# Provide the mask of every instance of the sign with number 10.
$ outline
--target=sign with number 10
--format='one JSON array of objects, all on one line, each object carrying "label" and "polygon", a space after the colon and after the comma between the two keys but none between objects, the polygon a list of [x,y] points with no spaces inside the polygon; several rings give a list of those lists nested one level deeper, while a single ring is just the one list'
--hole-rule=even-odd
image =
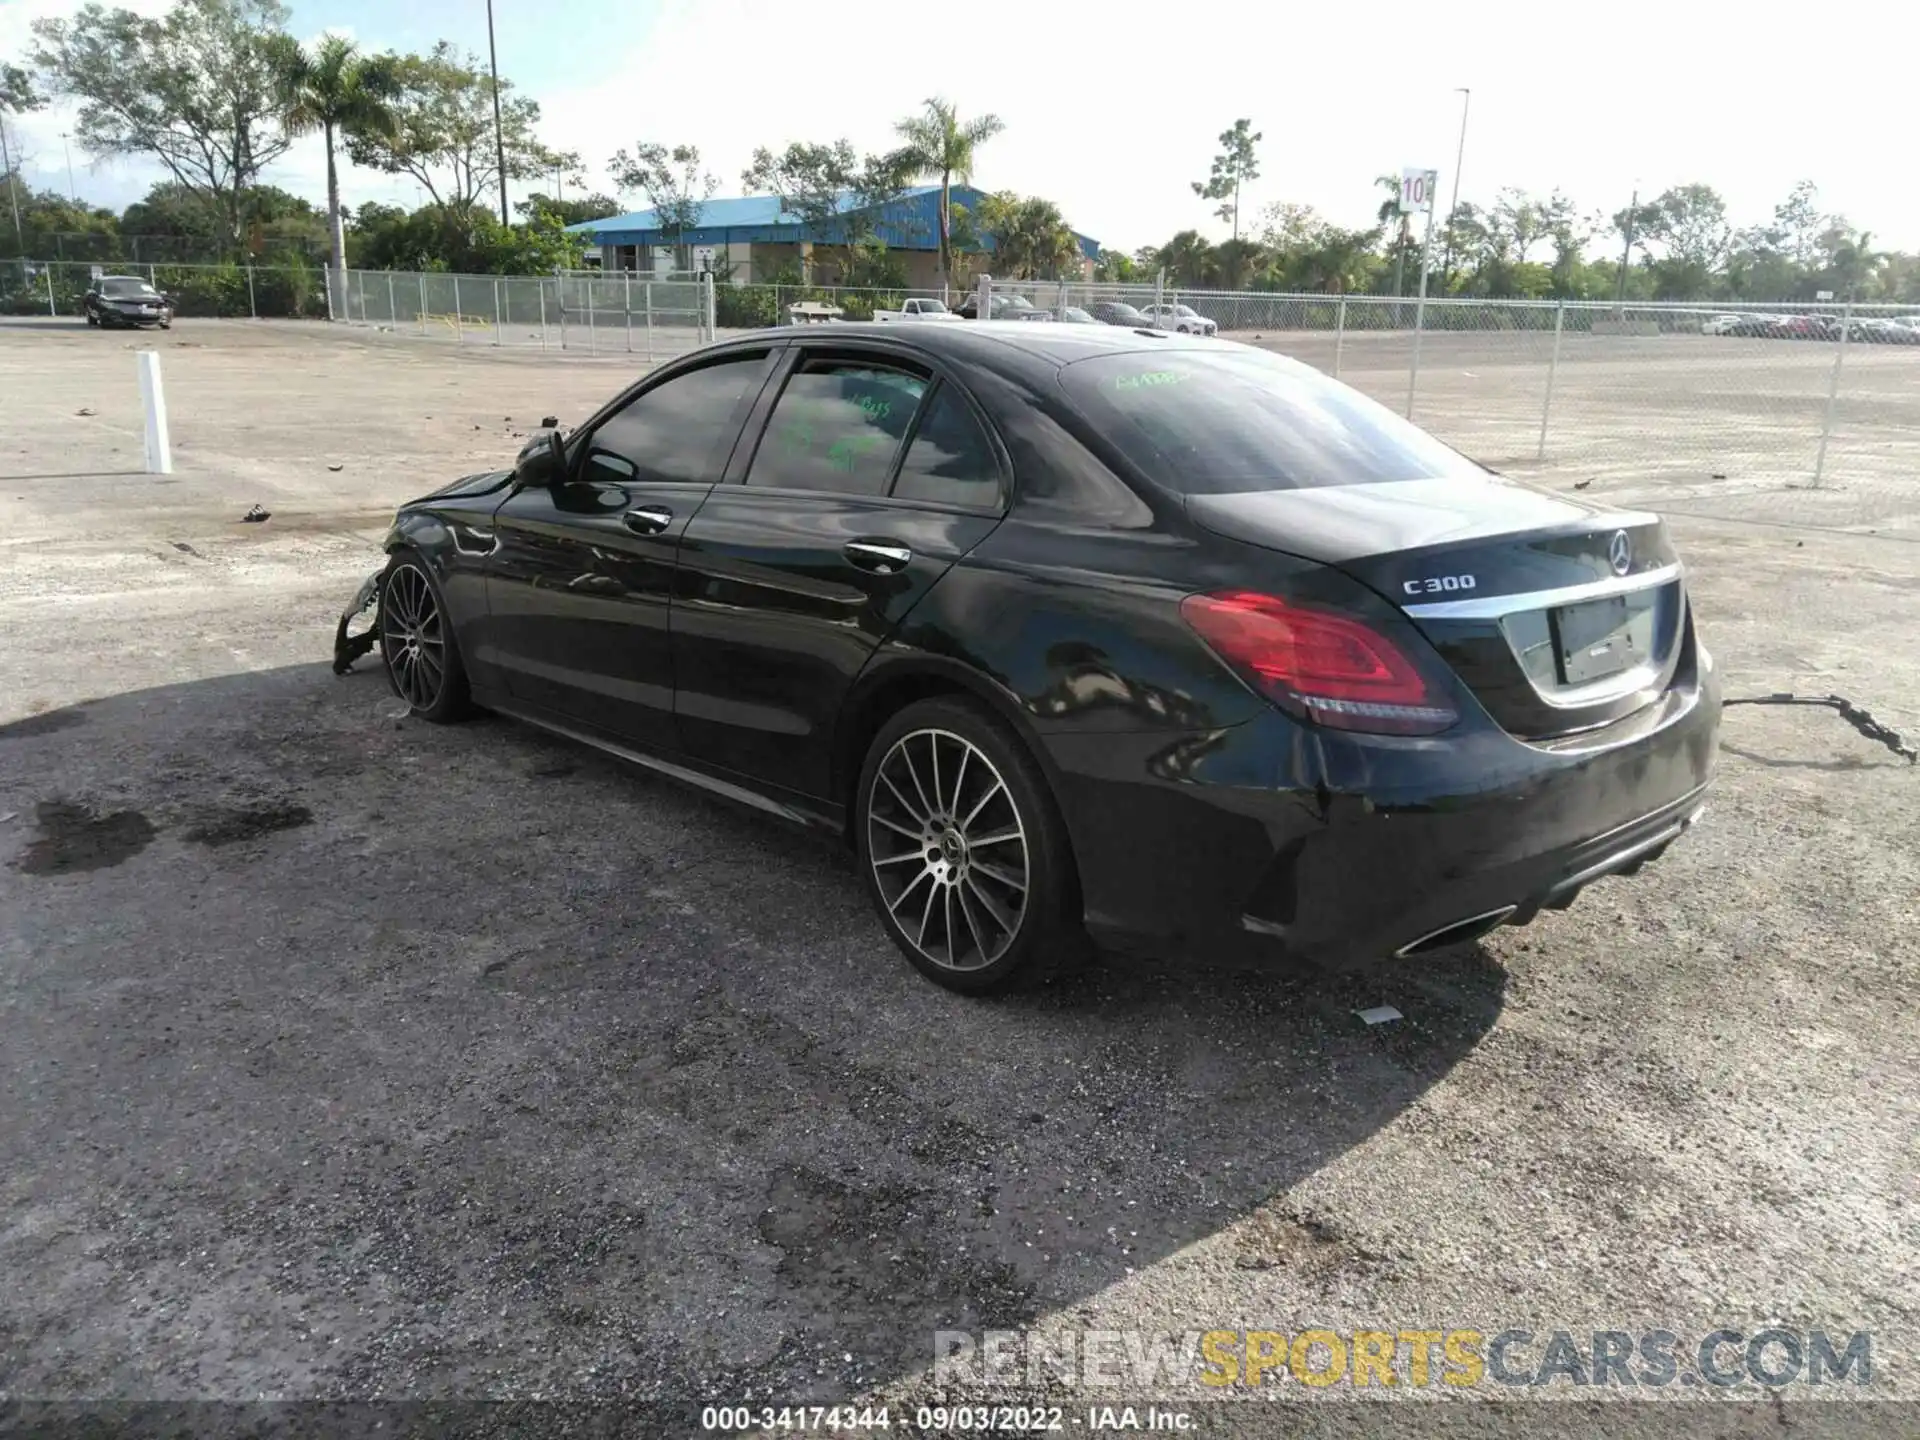
[{"label": "sign with number 10", "polygon": [[1434,194],[1437,187],[1438,171],[1425,169],[1406,168],[1402,171],[1398,209],[1402,215],[1431,212]]}]

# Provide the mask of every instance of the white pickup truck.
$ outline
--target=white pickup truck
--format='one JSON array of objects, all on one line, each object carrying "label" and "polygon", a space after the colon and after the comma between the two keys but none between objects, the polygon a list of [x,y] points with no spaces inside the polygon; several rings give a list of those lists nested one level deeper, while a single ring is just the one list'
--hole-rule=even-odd
[{"label": "white pickup truck", "polygon": [[878,322],[903,321],[951,321],[960,319],[941,300],[929,298],[910,298],[904,301],[901,310],[893,311],[875,309],[873,319]]}]

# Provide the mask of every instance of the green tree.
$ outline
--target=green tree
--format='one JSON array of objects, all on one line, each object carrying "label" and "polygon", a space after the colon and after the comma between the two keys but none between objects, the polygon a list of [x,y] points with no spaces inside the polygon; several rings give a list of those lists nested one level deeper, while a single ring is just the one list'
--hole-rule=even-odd
[{"label": "green tree", "polygon": [[885,268],[877,257],[886,251],[876,236],[884,212],[900,195],[906,163],[901,154],[857,156],[850,142],[843,139],[829,144],[794,143],[778,156],[764,147],[757,148],[741,180],[749,193],[771,193],[781,200],[783,212],[799,217],[808,235],[802,246],[802,271],[808,272],[812,243],[865,247],[866,257],[846,256],[843,271],[855,266],[863,273],[881,273]]},{"label": "green tree", "polygon": [[1668,189],[1643,209],[1641,220],[1642,243],[1658,241],[1672,261],[1707,273],[1722,268],[1731,250],[1732,232],[1727,220],[1725,202],[1713,188],[1700,182]]},{"label": "green tree", "polygon": [[36,19],[34,59],[56,92],[78,103],[74,137],[97,156],[152,156],[180,183],[206,196],[223,218],[224,239],[237,246],[243,225],[241,198],[266,167],[285,153],[293,140],[280,120],[286,73],[296,46],[283,29],[289,11],[276,0],[180,0],[159,19],[90,2],[71,17]]},{"label": "green tree", "polygon": [[1123,284],[1135,282],[1139,277],[1139,267],[1135,259],[1122,252],[1102,248],[1098,253],[1095,266],[1095,279],[1102,282]]},{"label": "green tree", "polygon": [[1222,202],[1214,213],[1221,221],[1232,221],[1232,239],[1239,239],[1240,196],[1243,183],[1257,179],[1259,174],[1255,146],[1263,137],[1262,133],[1250,131],[1251,120],[1243,118],[1234,121],[1231,127],[1218,136],[1222,151],[1214,158],[1208,181],[1192,183],[1193,192],[1202,198]]},{"label": "green tree", "polygon": [[23,113],[41,108],[46,99],[39,93],[31,73],[16,65],[0,61],[0,113]]},{"label": "green tree", "polygon": [[1154,255],[1155,270],[1164,269],[1170,283],[1183,287],[1194,287],[1208,284],[1217,273],[1212,244],[1195,230],[1177,232],[1165,245],[1156,248]]},{"label": "green tree", "polygon": [[21,214],[19,193],[12,151],[6,135],[6,116],[40,109],[45,103],[45,97],[40,94],[30,73],[10,63],[0,62],[0,170],[5,170],[16,241],[24,249],[24,228]]},{"label": "green tree", "polygon": [[[129,259],[199,261],[221,249],[222,215],[203,195],[169,180],[153,186],[144,198],[128,206],[119,219]],[[271,185],[255,185],[241,196],[245,250],[259,257],[318,256],[327,252],[327,217],[304,198]]]},{"label": "green tree", "polygon": [[621,205],[613,197],[597,193],[581,198],[572,199],[551,197],[543,192],[536,191],[514,204],[514,209],[525,222],[541,215],[553,216],[564,226],[612,216],[621,213]]},{"label": "green tree", "polygon": [[1875,282],[1886,257],[1872,248],[1870,232],[1854,231],[1842,222],[1830,233],[1824,247],[1829,254],[1823,270],[1824,288],[1831,290],[1840,299],[1850,302],[1875,292]]},{"label": "green tree", "polygon": [[778,157],[765,147],[757,148],[741,177],[747,193],[769,193],[780,199],[783,212],[794,215],[817,237],[824,237],[830,224],[841,214],[857,177],[859,163],[850,141],[842,139],[830,144],[792,143]]},{"label": "green tree", "polygon": [[698,147],[681,145],[672,147],[650,142],[637,144],[631,156],[623,148],[610,163],[610,172],[621,191],[637,190],[645,194],[655,214],[655,227],[673,237],[675,250],[683,249],[685,233],[699,227],[704,206],[718,190],[718,178],[704,171]]},{"label": "green tree", "polygon": [[898,157],[903,174],[938,176],[941,188],[939,207],[939,250],[942,279],[952,280],[953,230],[951,187],[954,180],[970,184],[978,148],[1002,132],[1004,123],[991,113],[962,123],[953,104],[937,96],[924,102],[924,113],[898,121],[895,128],[904,143]]},{"label": "green tree", "polygon": [[[515,94],[510,80],[498,82],[499,144],[495,136],[496,85],[475,57],[442,40],[428,55],[380,56],[383,97],[392,115],[391,127],[347,130],[347,150],[354,163],[413,178],[459,224],[465,224],[482,198],[511,179],[540,179],[561,171],[570,182],[584,184],[579,155],[550,149],[535,134],[541,112],[537,101]],[[506,176],[501,175],[500,152],[504,151]]]},{"label": "green tree", "polygon": [[567,233],[559,215],[537,210],[525,224],[504,226],[487,206],[474,206],[463,214],[434,202],[409,212],[399,207],[370,202],[358,207],[348,237],[351,262],[361,268],[480,274],[538,274],[581,265],[585,243],[582,236]]},{"label": "green tree", "polygon": [[72,200],[65,191],[52,189],[34,191],[11,172],[6,176],[20,223],[19,231],[10,234],[6,245],[10,252],[17,243],[19,254],[29,257],[74,260],[111,260],[121,252],[117,220],[112,211]]},{"label": "green tree", "polygon": [[397,89],[389,56],[363,56],[352,41],[334,34],[321,38],[310,52],[296,51],[289,59],[282,121],[292,134],[321,133],[325,149],[331,266],[338,272],[345,268],[345,233],[336,160],[337,143],[346,136],[392,137],[397,124],[392,99]]},{"label": "green tree", "polygon": [[981,207],[979,225],[994,240],[994,267],[1011,278],[1057,278],[1078,268],[1080,253],[1077,239],[1054,203],[1037,197],[1023,198],[1006,191],[989,196]]}]

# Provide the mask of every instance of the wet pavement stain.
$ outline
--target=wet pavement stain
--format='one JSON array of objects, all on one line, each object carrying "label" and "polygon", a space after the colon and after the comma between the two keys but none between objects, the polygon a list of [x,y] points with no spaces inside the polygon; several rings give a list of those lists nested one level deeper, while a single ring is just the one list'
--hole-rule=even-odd
[{"label": "wet pavement stain", "polygon": [[74,706],[28,717],[8,724],[0,724],[0,741],[17,738],[25,738],[52,733],[86,723],[86,712]]},{"label": "wet pavement stain", "polygon": [[40,833],[12,867],[26,874],[51,875],[90,871],[114,867],[144,849],[156,834],[155,827],[139,811],[127,810],[100,816],[84,805],[56,799],[37,803],[35,816]]},{"label": "wet pavement stain", "polygon": [[187,831],[184,836],[189,842],[214,847],[237,843],[310,824],[313,818],[310,810],[302,805],[286,804],[235,808],[217,813]]}]

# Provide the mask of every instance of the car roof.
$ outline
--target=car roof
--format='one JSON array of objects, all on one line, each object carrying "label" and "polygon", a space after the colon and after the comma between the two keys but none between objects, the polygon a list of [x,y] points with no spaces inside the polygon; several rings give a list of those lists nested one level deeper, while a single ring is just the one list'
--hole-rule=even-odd
[{"label": "car roof", "polygon": [[761,332],[761,337],[830,345],[840,340],[881,339],[925,351],[928,355],[985,364],[998,370],[1023,358],[1056,367],[1098,355],[1168,349],[1236,352],[1244,348],[1233,342],[1122,326],[1071,326],[1037,325],[1024,321],[975,321],[936,327],[906,327],[874,322],[850,322],[827,327],[777,327]]}]

